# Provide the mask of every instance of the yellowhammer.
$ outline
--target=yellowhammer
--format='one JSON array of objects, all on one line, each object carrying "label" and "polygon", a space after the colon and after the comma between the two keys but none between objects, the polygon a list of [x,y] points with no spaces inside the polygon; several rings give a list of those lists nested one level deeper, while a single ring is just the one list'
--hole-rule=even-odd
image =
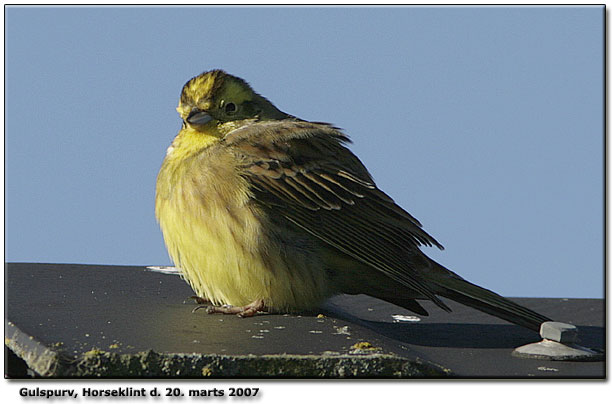
[{"label": "yellowhammer", "polygon": [[450,308],[437,296],[443,296],[536,331],[547,318],[467,281],[424,255],[419,246],[442,246],[422,229],[420,223],[377,187],[364,165],[345,145],[350,141],[339,129],[324,123],[305,121],[282,112],[266,99],[253,91],[245,81],[220,70],[211,70],[188,81],[183,88],[177,110],[183,121],[182,128],[170,146],[158,176],[156,194],[156,213],[171,257],[200,299],[212,303],[209,312],[235,313],[247,317],[260,311],[291,312],[314,309],[330,296],[341,293],[370,295],[401,306],[422,315],[428,314],[416,299],[429,299],[446,311]]}]

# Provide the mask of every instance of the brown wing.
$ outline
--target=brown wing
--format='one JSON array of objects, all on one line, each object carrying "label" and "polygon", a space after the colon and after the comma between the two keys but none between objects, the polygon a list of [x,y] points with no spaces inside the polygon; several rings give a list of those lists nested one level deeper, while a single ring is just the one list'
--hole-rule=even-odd
[{"label": "brown wing", "polygon": [[392,199],[377,188],[367,170],[354,154],[343,145],[349,139],[331,125],[292,120],[253,123],[231,132],[223,141],[234,150],[247,179],[251,184],[258,203],[275,215],[281,215],[300,228],[357,260],[364,263],[429,298],[442,307],[448,309],[433,293],[416,268],[427,261],[418,247],[422,245],[442,247],[437,241],[423,230],[419,221],[394,203]]}]

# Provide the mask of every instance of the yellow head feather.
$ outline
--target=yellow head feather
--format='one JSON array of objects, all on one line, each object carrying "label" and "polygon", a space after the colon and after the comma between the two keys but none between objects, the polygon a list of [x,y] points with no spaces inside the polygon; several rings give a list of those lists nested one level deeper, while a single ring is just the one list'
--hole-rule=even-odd
[{"label": "yellow head feather", "polygon": [[246,101],[253,101],[257,96],[248,83],[237,77],[228,74],[221,70],[213,70],[201,74],[188,81],[183,88],[178,109],[184,110],[188,106],[195,106],[202,110],[207,111],[226,99],[230,99],[234,104],[240,104]]},{"label": "yellow head feather", "polygon": [[[240,78],[226,73],[222,70],[211,70],[193,78],[184,85],[177,110],[184,120],[194,108],[208,112],[213,116],[225,121],[255,118],[268,119],[280,119],[288,117],[265,98],[255,92],[247,82]],[[233,103],[238,109],[233,117],[222,117],[217,111],[229,103]]]}]

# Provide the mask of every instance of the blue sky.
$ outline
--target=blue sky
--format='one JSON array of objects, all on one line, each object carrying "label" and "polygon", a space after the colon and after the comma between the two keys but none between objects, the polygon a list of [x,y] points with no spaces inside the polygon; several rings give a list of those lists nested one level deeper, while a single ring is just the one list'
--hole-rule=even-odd
[{"label": "blue sky", "polygon": [[427,248],[428,254],[467,279],[508,296],[603,297],[604,248],[603,7],[401,7],[359,8],[273,7],[127,8],[99,7],[7,7],[5,22],[5,254],[8,261],[143,265],[170,264],[153,212],[155,179],[166,149],[181,125],[175,110],[182,85],[200,72],[219,67],[242,77],[283,111],[305,119],[330,122],[345,129],[355,143],[351,146],[383,189],[424,224],[425,229],[447,248],[442,252]]}]

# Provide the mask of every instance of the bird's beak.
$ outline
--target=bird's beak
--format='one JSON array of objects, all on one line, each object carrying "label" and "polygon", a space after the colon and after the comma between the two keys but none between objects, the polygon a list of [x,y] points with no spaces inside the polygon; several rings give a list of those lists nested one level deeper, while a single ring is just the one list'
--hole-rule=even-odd
[{"label": "bird's beak", "polygon": [[186,120],[189,124],[198,125],[202,125],[207,123],[212,120],[212,117],[206,112],[200,110],[196,108],[195,108],[193,109],[192,109],[189,115]]}]

